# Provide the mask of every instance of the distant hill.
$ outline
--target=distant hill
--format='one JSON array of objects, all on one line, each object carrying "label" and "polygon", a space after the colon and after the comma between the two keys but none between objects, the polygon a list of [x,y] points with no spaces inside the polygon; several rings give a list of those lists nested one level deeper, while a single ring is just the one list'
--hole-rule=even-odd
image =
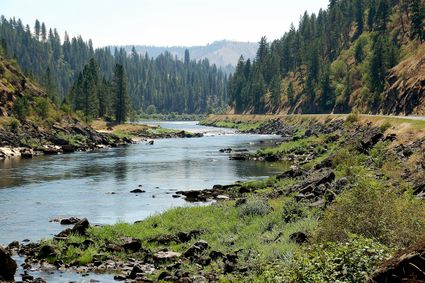
[{"label": "distant hill", "polygon": [[[137,52],[143,54],[148,53],[149,56],[156,57],[166,51],[170,52],[173,56],[177,56],[179,59],[183,59],[185,50],[188,49],[190,53],[191,59],[197,60],[207,58],[211,63],[223,68],[227,71],[233,70],[237,63],[240,56],[242,55],[246,59],[250,58],[251,59],[255,57],[258,47],[258,43],[246,42],[241,42],[225,40],[217,41],[204,46],[197,46],[187,47],[181,46],[161,47],[137,45],[134,46]],[[128,52],[130,52],[133,46],[131,44],[126,46],[121,46]],[[230,64],[233,67],[229,67]]]}]

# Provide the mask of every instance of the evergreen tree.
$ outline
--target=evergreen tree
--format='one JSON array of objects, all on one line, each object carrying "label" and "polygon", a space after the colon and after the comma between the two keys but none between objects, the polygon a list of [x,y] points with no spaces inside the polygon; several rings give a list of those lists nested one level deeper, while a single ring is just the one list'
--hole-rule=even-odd
[{"label": "evergreen tree", "polygon": [[363,18],[364,13],[363,8],[363,0],[356,0],[355,3],[355,8],[356,26],[357,26],[355,36],[354,34],[354,39],[357,39],[363,32],[364,25]]},{"label": "evergreen tree", "polygon": [[411,24],[411,30],[410,32],[411,38],[416,38],[420,40],[422,42],[425,38],[425,22],[424,24],[425,18],[425,10],[421,1],[419,0],[411,0],[410,4]]},{"label": "evergreen tree", "polygon": [[117,123],[123,123],[126,121],[129,110],[127,88],[127,84],[123,66],[117,63],[114,70],[114,80],[115,104],[115,117]]},{"label": "evergreen tree", "polygon": [[384,44],[382,35],[376,35],[373,44],[372,54],[369,66],[370,86],[370,90],[377,92],[382,92],[384,87],[384,79],[386,71],[384,56]]},{"label": "evergreen tree", "polygon": [[184,63],[185,65],[189,65],[190,63],[190,54],[188,49],[185,50],[184,59]]},{"label": "evergreen tree", "polygon": [[46,27],[44,21],[41,26],[41,38],[43,42],[46,42],[47,38],[47,32]]},{"label": "evergreen tree", "polygon": [[36,19],[35,24],[34,30],[35,32],[35,37],[38,41],[40,38],[40,34],[41,28],[40,23],[38,19]]}]

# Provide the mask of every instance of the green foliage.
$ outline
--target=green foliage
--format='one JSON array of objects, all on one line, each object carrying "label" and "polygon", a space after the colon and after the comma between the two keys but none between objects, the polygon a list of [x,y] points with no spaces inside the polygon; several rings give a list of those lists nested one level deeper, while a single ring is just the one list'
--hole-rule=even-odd
[{"label": "green foliage", "polygon": [[28,99],[24,96],[20,97],[18,97],[14,102],[12,111],[13,111],[14,116],[21,120],[25,119],[25,117],[29,115],[30,109],[30,107]]},{"label": "green foliage", "polygon": [[299,220],[304,218],[308,215],[304,206],[304,205],[299,202],[298,202],[293,199],[290,199],[292,200],[286,202],[283,207],[283,219],[285,223],[289,223],[299,221]]},{"label": "green foliage", "polygon": [[319,245],[314,245],[296,253],[293,261],[281,274],[277,273],[269,273],[265,282],[291,282],[304,283],[311,282],[324,283],[329,282],[356,283],[365,282],[367,278],[381,262],[391,256],[390,250],[385,246],[371,239],[352,235],[348,236],[347,241],[340,243],[335,243],[331,242]]},{"label": "green foliage", "polygon": [[149,105],[146,109],[146,114],[151,115],[156,114],[157,111],[155,105]]},{"label": "green foliage", "polygon": [[45,119],[49,117],[50,105],[49,100],[45,98],[41,97],[37,97],[35,100],[35,104],[34,109],[37,114],[43,119]]},{"label": "green foliage", "polygon": [[377,181],[364,175],[360,175],[356,186],[352,189],[345,192],[337,198],[335,202],[325,213],[323,218],[318,226],[317,237],[324,241],[344,241],[348,239],[350,233],[361,235],[365,237],[372,238],[386,245],[400,247],[405,247],[413,243],[418,240],[425,228],[425,204],[419,200],[417,200],[408,192],[402,194],[394,188],[388,187]]},{"label": "green foliage", "polygon": [[[82,103],[70,99],[71,104],[78,110],[82,110],[87,118],[111,116],[109,111],[115,112],[112,106],[114,98],[110,84],[116,64],[123,65],[124,73],[127,74],[129,102],[136,109],[145,108],[153,103],[161,113],[173,112],[184,113],[206,113],[209,108],[216,109],[224,108],[227,95],[227,76],[224,71],[211,64],[207,59],[197,61],[191,60],[188,53],[185,62],[177,59],[170,53],[166,52],[154,58],[140,54],[134,49],[129,53],[123,48],[93,48],[92,40],[85,40],[80,36],[70,38],[66,32],[62,39],[56,29],[52,28],[50,33],[48,27],[39,21],[35,22],[34,32],[25,28],[21,20],[13,18],[9,20],[2,16],[0,22],[0,44],[8,57],[15,57],[25,74],[30,74],[39,84],[44,86],[47,94],[56,104],[69,94],[77,100],[81,98]],[[85,65],[92,65],[92,61],[97,62],[97,81],[93,76],[93,68],[88,73]],[[86,69],[84,79],[78,77],[82,69]]]},{"label": "green foliage", "polygon": [[123,66],[119,64],[116,64],[114,71],[113,86],[115,94],[115,114],[116,122],[120,124],[126,122],[130,109],[128,94],[127,89],[127,78],[124,72]]},{"label": "green foliage", "polygon": [[381,132],[384,133],[389,129],[393,126],[392,125],[389,121],[385,121],[380,127]]},{"label": "green foliage", "polygon": [[16,131],[19,127],[21,125],[19,121],[20,120],[15,119],[17,118],[13,118],[9,120],[8,126],[9,126],[11,130]]},{"label": "green foliage", "polygon": [[240,212],[240,216],[243,217],[263,216],[267,214],[271,211],[271,208],[267,201],[263,199],[259,198],[249,198],[246,203],[241,206]]},{"label": "green foliage", "polygon": [[359,121],[359,114],[357,112],[353,112],[351,113],[347,116],[347,117],[345,121],[347,123],[351,123],[349,124],[355,123]]}]

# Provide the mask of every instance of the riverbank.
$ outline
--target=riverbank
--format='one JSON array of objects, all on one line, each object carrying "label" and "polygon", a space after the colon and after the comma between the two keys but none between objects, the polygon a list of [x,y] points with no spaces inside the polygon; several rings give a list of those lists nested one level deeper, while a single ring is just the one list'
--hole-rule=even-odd
[{"label": "riverbank", "polygon": [[29,120],[25,121],[19,121],[11,117],[3,117],[0,121],[0,160],[4,159],[20,157],[21,158],[31,158],[38,155],[47,155],[63,153],[70,153],[78,151],[90,151],[114,147],[123,146],[127,144],[161,138],[183,138],[202,137],[201,133],[192,133],[185,131],[181,131],[170,129],[165,129],[158,126],[150,126],[139,124],[121,124],[107,123],[102,120],[95,120],[88,125],[83,123],[76,119],[69,118],[52,124],[44,123],[37,123]]},{"label": "riverbank", "polygon": [[394,124],[390,121],[370,121],[353,115],[347,117],[293,118],[284,121],[270,119],[252,127],[254,132],[281,134],[285,140],[276,147],[263,149],[246,156],[248,160],[290,160],[292,168],[266,180],[238,183],[229,186],[217,185],[208,190],[175,193],[191,201],[217,201],[208,206],[173,209],[135,224],[119,224],[102,227],[89,227],[85,221],[69,232],[62,233],[55,238],[35,245],[10,245],[9,250],[27,256],[29,266],[43,261],[52,268],[63,270],[69,269],[84,273],[95,271],[111,271],[117,280],[152,282],[158,281],[197,282],[213,281],[294,282],[362,282],[369,278],[382,262],[391,257],[396,251],[409,246],[420,239],[425,228],[424,181],[424,131],[420,124],[405,122]]}]

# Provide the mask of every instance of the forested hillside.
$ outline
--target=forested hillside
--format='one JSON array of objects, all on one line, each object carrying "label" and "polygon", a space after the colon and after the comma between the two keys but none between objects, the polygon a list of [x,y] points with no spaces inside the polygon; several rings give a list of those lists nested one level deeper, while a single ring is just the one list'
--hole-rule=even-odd
[{"label": "forested hillside", "polygon": [[[186,52],[184,61],[179,60],[168,53],[162,54],[154,59],[147,56],[141,56],[134,50],[128,54],[124,49],[94,48],[91,40],[85,42],[81,36],[70,38],[66,33],[62,41],[56,29],[48,28],[37,20],[33,28],[14,18],[9,20],[2,16],[0,22],[0,34],[1,46],[6,52],[7,57],[16,59],[24,73],[44,86],[48,95],[59,104],[63,103],[64,99],[76,110],[81,110],[91,118],[114,114],[110,103],[113,96],[111,88],[117,65],[123,65],[123,76],[128,92],[130,109],[145,111],[149,106],[150,111],[189,113],[203,113],[221,108],[225,104],[227,79],[225,74],[214,65],[210,65],[209,60],[195,61],[190,59],[190,54]],[[90,105],[81,106],[81,101]]]},{"label": "forested hillside", "polygon": [[[250,42],[241,42],[225,40],[217,41],[204,46],[192,46],[188,47],[178,46],[165,47],[149,46],[136,45],[135,47],[136,51],[142,54],[148,54],[152,57],[156,57],[167,51],[181,59],[185,58],[184,57],[185,50],[188,49],[192,57],[196,60],[208,59],[210,63],[215,64],[219,67],[223,68],[226,72],[233,72],[241,54],[245,59],[254,58],[258,47],[258,43]],[[128,53],[132,50],[133,46],[127,45],[123,46]]]},{"label": "forested hillside", "polygon": [[253,61],[240,58],[235,74],[229,80],[229,95],[233,113],[346,113],[354,110],[365,113],[406,114],[425,114],[425,61],[424,0],[331,0],[328,9],[310,15],[306,13],[302,16],[298,28],[292,27],[279,39],[269,43],[263,36],[256,57]]}]

